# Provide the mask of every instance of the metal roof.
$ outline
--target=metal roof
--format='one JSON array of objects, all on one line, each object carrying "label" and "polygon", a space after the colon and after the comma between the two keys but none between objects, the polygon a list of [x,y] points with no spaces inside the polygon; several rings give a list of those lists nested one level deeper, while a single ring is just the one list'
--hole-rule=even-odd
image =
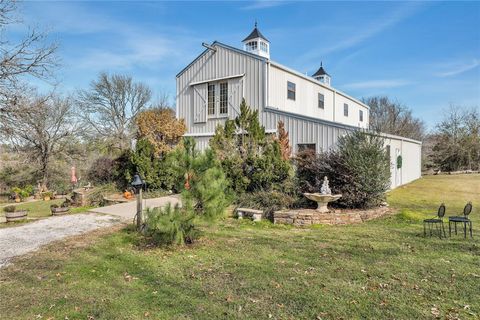
[{"label": "metal roof", "polygon": [[243,42],[254,39],[258,38],[262,38],[262,39],[267,41],[268,42],[270,41],[258,30],[257,25],[255,22],[255,26],[253,30],[242,42]]}]

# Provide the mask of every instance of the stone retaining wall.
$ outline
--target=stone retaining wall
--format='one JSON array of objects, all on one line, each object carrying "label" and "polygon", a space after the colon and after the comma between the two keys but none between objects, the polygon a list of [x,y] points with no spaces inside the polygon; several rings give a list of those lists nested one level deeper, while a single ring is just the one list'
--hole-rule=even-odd
[{"label": "stone retaining wall", "polygon": [[388,207],[380,207],[375,209],[363,210],[336,210],[326,213],[321,213],[313,209],[283,210],[274,212],[274,224],[290,224],[298,227],[307,226],[315,224],[322,224],[335,225],[359,223],[380,217],[385,215],[394,214],[393,210]]}]

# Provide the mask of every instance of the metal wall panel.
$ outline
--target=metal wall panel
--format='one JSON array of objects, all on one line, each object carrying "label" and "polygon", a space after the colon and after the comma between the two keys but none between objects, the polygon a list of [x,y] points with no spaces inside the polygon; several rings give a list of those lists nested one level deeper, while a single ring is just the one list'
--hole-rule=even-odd
[{"label": "metal wall panel", "polygon": [[[187,134],[199,134],[212,133],[219,124],[223,125],[226,119],[232,119],[237,116],[241,99],[243,96],[248,104],[254,109],[262,109],[264,102],[264,90],[262,90],[265,79],[265,61],[224,47],[220,45],[214,45],[216,52],[208,50],[188,67],[185,71],[179,74],[177,78],[177,114],[179,118],[184,118],[188,129]],[[206,123],[196,123],[192,96],[194,88],[189,84],[193,83],[228,77],[232,77],[241,74],[245,74],[240,83],[236,84],[241,79],[229,80],[229,88],[239,87],[241,91],[237,91],[232,96],[230,91],[231,99],[230,104],[238,104],[235,109],[229,106],[229,112],[228,117],[218,118],[207,118]]]}]

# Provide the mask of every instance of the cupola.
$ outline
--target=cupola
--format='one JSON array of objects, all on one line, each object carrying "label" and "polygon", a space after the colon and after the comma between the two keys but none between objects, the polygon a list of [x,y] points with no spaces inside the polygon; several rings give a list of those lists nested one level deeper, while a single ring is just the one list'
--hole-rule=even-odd
[{"label": "cupola", "polygon": [[331,78],[329,74],[327,73],[323,67],[323,63],[322,61],[320,67],[312,76],[313,78],[320,82],[330,86],[331,82]]},{"label": "cupola", "polygon": [[242,41],[244,45],[244,50],[258,55],[264,57],[268,59],[270,58],[270,47],[269,49],[270,44],[269,40],[264,37],[257,27],[257,21],[255,24],[253,31]]}]

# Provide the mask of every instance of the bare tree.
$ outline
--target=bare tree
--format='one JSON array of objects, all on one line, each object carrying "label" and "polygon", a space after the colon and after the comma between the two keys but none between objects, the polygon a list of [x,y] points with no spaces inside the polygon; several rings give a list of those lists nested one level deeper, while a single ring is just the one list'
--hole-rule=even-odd
[{"label": "bare tree", "polygon": [[68,146],[74,138],[73,134],[76,130],[71,98],[63,98],[53,95],[41,96],[33,94],[28,94],[21,97],[16,100],[15,104],[9,106],[9,112],[4,114],[0,127],[0,134],[6,138],[8,142],[18,150],[26,152],[32,161],[37,161],[39,174],[43,188],[47,187],[49,180],[50,165],[53,157],[64,155],[67,151]]},{"label": "bare tree", "polygon": [[451,105],[445,114],[443,119],[436,127],[435,131],[429,138],[433,146],[430,151],[429,155],[435,167],[444,171],[469,170],[476,170],[480,169],[480,113],[478,108],[473,108],[469,109]]},{"label": "bare tree", "polygon": [[18,41],[12,41],[5,37],[6,31],[10,25],[20,22],[15,15],[17,10],[16,1],[12,0],[0,0],[0,84],[0,112],[5,112],[7,107],[12,105],[11,102],[21,85],[21,78],[25,76],[30,76],[42,79],[47,79],[51,77],[53,68],[57,65],[54,54],[58,46],[55,43],[47,44],[47,34],[31,28],[26,35]]},{"label": "bare tree", "polygon": [[379,97],[371,97],[363,100],[363,102],[370,106],[370,128],[375,131],[397,135],[418,140],[423,140],[425,133],[425,127],[423,121],[412,116],[411,110],[397,101],[391,101],[387,96],[383,96]]},{"label": "bare tree", "polygon": [[105,73],[100,73],[98,80],[92,82],[89,90],[83,90],[78,93],[77,102],[79,112],[89,131],[85,132],[90,136],[102,140],[110,146],[114,148],[123,149],[128,148],[133,133],[134,119],[139,112],[147,108],[152,95],[151,91],[145,84],[133,81],[132,77],[125,75],[109,75]]}]

